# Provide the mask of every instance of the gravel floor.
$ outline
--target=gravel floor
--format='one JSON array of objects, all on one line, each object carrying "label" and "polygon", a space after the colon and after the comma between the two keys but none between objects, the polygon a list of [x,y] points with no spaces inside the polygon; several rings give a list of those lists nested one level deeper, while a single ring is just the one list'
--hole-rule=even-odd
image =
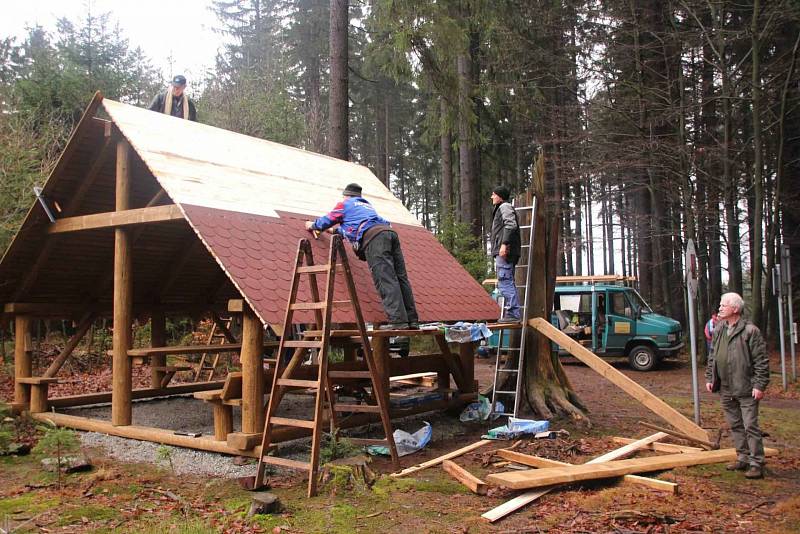
[{"label": "gravel floor", "polygon": [[[138,425],[192,432],[200,432],[205,436],[213,436],[213,420],[211,406],[190,396],[133,402],[133,422]],[[234,465],[232,456],[177,447],[171,447],[172,464],[177,474],[192,474],[232,478],[255,475],[256,464],[241,466]],[[110,457],[123,462],[156,464],[168,468],[168,464],[156,458],[159,444],[107,435],[93,432],[79,432],[84,447],[102,449]],[[458,418],[441,413],[430,413],[417,415],[394,421],[394,427],[413,432],[419,429],[424,419],[433,425],[433,441],[446,440],[465,432],[465,428]],[[314,398],[309,395],[290,395],[282,405],[281,415],[291,417],[305,417],[312,411]],[[280,456],[307,461],[310,448],[310,440],[306,438],[280,444]],[[62,410],[67,414],[104,420],[110,420],[111,405],[103,405]],[[382,432],[380,424],[372,424],[366,427],[345,432],[350,435],[362,437],[381,437]],[[234,425],[240,421],[240,409],[234,406]]]}]

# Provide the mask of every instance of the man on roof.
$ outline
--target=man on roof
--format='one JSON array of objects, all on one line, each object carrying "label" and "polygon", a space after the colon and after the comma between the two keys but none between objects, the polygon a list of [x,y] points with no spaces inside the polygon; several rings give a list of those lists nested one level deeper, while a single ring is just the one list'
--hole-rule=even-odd
[{"label": "man on roof", "polygon": [[355,183],[351,183],[342,191],[343,199],[337,203],[331,212],[305,224],[306,229],[310,231],[323,231],[338,224],[338,232],[351,243],[357,256],[368,263],[375,287],[381,297],[383,306],[389,321],[386,327],[390,329],[418,328],[419,320],[398,236],[388,221],[379,216],[374,208],[362,195],[362,187]]},{"label": "man on roof", "polygon": [[185,92],[186,84],[186,78],[182,75],[176,75],[172,80],[170,88],[163,92],[158,94],[152,101],[148,109],[176,117],[196,121],[196,110],[195,105],[191,99],[189,99]]}]

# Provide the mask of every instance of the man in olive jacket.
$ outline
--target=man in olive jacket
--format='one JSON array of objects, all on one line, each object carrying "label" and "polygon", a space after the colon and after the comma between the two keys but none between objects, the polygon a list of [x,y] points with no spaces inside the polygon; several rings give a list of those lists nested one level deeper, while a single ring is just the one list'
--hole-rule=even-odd
[{"label": "man in olive jacket", "polygon": [[769,363],[764,338],[756,326],[741,317],[744,303],[740,295],[726,292],[721,298],[718,314],[718,322],[712,338],[712,347],[706,371],[706,387],[709,392],[719,391],[725,417],[731,429],[732,436],[737,452],[737,460],[725,467],[729,470],[745,471],[745,478],[763,478],[764,450],[761,431],[758,425],[758,408],[769,381]]},{"label": "man in olive jacket", "polygon": [[494,206],[493,211],[493,218],[490,235],[491,253],[494,258],[498,282],[498,288],[504,299],[504,310],[500,318],[500,322],[518,322],[521,318],[519,300],[514,275],[515,267],[520,257],[521,249],[520,231],[516,212],[514,208],[508,201],[510,197],[510,190],[504,186],[498,186],[493,189],[491,197]]}]

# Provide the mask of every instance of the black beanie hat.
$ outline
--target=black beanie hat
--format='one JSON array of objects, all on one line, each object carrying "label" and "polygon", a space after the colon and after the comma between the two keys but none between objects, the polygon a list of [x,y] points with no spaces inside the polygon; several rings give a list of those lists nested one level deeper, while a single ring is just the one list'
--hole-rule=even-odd
[{"label": "black beanie hat", "polygon": [[342,193],[344,197],[345,196],[360,197],[362,194],[362,187],[355,183],[351,183],[346,186]]},{"label": "black beanie hat", "polygon": [[508,201],[511,195],[510,191],[508,187],[502,185],[498,185],[491,191],[501,197],[503,200]]}]

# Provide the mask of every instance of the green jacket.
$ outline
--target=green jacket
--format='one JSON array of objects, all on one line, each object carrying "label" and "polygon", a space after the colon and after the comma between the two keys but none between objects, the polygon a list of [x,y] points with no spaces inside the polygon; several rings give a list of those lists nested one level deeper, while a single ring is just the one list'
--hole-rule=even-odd
[{"label": "green jacket", "polygon": [[[727,376],[725,381],[728,386],[727,393],[739,397],[746,397],[752,395],[752,389],[758,389],[764,392],[769,382],[769,364],[765,341],[759,329],[749,321],[740,319],[734,326],[730,334],[728,346]],[[708,363],[705,374],[707,383],[712,383],[714,392],[719,390],[720,380],[715,360],[715,356],[718,348],[721,335],[727,328],[727,324],[719,323],[715,329],[712,340],[712,349],[708,359]]]}]

